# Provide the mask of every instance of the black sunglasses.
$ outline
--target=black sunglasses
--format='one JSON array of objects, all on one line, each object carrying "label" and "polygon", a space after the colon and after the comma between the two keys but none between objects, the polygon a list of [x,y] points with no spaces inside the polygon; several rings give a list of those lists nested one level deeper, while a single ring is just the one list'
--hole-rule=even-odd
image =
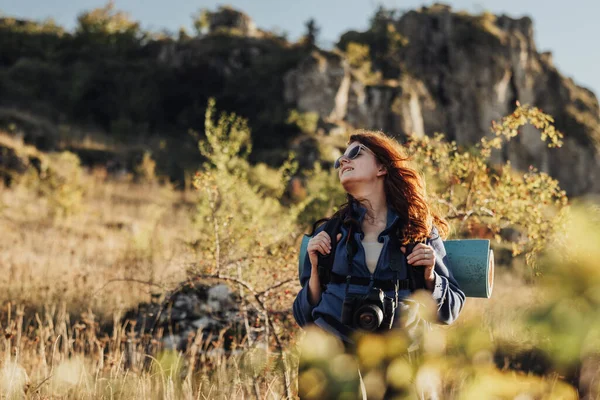
[{"label": "black sunglasses", "polygon": [[360,153],[361,149],[363,149],[366,151],[373,152],[365,146],[361,144],[358,145],[353,147],[348,153],[349,154],[344,154],[337,159],[334,163],[334,168],[337,169],[341,166],[341,162],[342,158],[346,157],[348,159],[352,160],[356,158],[357,158]]}]

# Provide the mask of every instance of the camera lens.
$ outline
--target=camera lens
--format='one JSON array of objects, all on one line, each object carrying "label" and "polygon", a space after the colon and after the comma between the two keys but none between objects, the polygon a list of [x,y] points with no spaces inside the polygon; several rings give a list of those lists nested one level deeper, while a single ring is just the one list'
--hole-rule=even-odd
[{"label": "camera lens", "polygon": [[383,320],[383,312],[380,308],[372,304],[368,304],[361,307],[356,311],[355,316],[355,325],[359,328],[368,331],[374,331],[378,329],[381,324]]}]

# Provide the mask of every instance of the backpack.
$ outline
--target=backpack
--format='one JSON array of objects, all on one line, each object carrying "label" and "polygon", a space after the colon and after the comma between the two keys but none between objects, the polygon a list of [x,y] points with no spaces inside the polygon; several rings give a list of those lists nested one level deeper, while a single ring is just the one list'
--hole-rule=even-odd
[{"label": "backpack", "polygon": [[[430,323],[422,318],[419,311],[421,305],[416,301],[409,298],[399,300],[396,293],[396,302],[397,312],[402,316],[400,324],[410,339],[408,350],[409,355],[414,356],[419,349],[421,345],[424,332],[430,330]],[[324,256],[318,253],[318,274],[322,290],[331,281],[333,264],[338,243],[337,235],[340,231],[342,220],[337,216],[326,221],[323,231],[328,233],[331,239],[331,252]],[[401,253],[398,245],[392,251],[390,262],[390,268],[398,272],[406,267],[408,279],[396,281],[397,285],[404,282],[403,289],[408,289],[412,292],[425,287],[424,272],[422,268],[417,269],[407,266],[405,255]],[[328,316],[322,316],[328,323],[346,336],[351,338],[352,332],[349,327]],[[302,270],[307,252],[307,248],[311,235],[304,235],[301,248],[299,268],[299,276],[303,275]],[[350,246],[349,251],[350,259],[356,249]],[[414,246],[408,245],[407,254],[411,251]],[[315,223],[316,226],[324,220],[320,220]],[[395,286],[397,291],[400,286]],[[368,280],[368,278],[358,278]],[[364,282],[360,284],[369,284]]]},{"label": "backpack", "polygon": [[[443,241],[447,256],[452,266],[452,273],[460,287],[467,297],[490,298],[492,294],[494,281],[494,253],[491,248],[489,239],[456,239]],[[328,220],[322,219],[315,222],[314,227],[326,220],[325,230],[331,238],[332,252],[325,256],[319,255],[319,277],[323,286],[330,281],[337,242],[337,235],[341,227],[341,219],[337,217]],[[302,239],[299,256],[298,274],[301,278],[307,251],[308,242],[312,236],[305,234]],[[412,289],[422,287],[418,276],[414,276],[414,268],[408,268],[408,274]],[[412,249],[410,245],[406,247],[409,253]],[[411,270],[413,273],[411,278]]]},{"label": "backpack", "polygon": [[[342,219],[339,217],[332,217],[326,221],[323,231],[327,233],[331,240],[331,252],[325,255],[318,253],[318,265],[317,269],[320,283],[323,288],[331,281],[332,268],[338,243],[337,240],[337,234],[341,232]],[[423,269],[408,268],[406,264],[404,254],[392,259],[392,263],[401,265],[392,266],[399,269],[406,268],[411,292],[425,287]],[[304,235],[300,251],[299,272],[299,277],[301,276],[307,251],[308,242],[312,236]],[[411,251],[415,244],[407,244],[407,256]],[[324,220],[322,219],[314,223],[314,227]]]}]

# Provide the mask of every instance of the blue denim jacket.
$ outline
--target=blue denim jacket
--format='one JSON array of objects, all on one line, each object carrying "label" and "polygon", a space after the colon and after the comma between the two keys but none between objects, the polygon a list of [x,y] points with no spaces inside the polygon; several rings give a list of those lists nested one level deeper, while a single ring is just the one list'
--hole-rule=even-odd
[{"label": "blue denim jacket", "polygon": [[[345,336],[325,321],[322,316],[327,315],[341,321],[342,304],[345,296],[346,283],[329,283],[321,296],[320,302],[314,306],[310,305],[308,297],[308,283],[311,273],[311,264],[307,255],[300,280],[302,287],[293,304],[293,314],[298,324],[303,327],[308,324],[313,323],[347,341],[351,340]],[[436,258],[435,273],[435,284],[432,296],[438,306],[438,318],[440,323],[450,324],[458,317],[465,300],[465,295],[460,289],[452,274],[448,258],[441,238],[435,226],[426,242],[434,249]],[[395,281],[396,273],[392,271],[389,264],[391,252],[390,235],[394,227],[399,221],[399,216],[388,206],[386,228],[379,234],[378,240],[383,246],[373,275],[374,279]],[[358,248],[352,262],[352,276],[371,278],[371,274],[366,266],[364,249],[361,243],[365,233],[359,232],[353,233]],[[342,225],[341,230],[342,236],[337,245],[332,271],[341,275],[347,275],[348,268],[345,241],[349,231]],[[349,293],[366,294],[369,286],[355,285],[350,285]],[[354,209],[359,215],[358,221],[362,224],[367,209],[359,204],[354,204]],[[401,301],[410,295],[410,290],[400,290],[398,294]],[[400,271],[400,279],[407,279],[407,270]],[[315,235],[324,229],[324,224],[315,230]],[[387,296],[394,297],[394,291],[385,292]],[[397,309],[394,320],[397,320],[400,314]],[[413,267],[407,264],[409,268]]]}]

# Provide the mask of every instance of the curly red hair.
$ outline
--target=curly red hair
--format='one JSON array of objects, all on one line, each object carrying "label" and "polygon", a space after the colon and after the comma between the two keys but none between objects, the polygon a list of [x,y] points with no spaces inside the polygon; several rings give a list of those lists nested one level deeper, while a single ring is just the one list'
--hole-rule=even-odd
[{"label": "curly red hair", "polygon": [[[382,132],[376,131],[358,130],[351,135],[348,143],[358,142],[369,148],[375,155],[378,162],[387,168],[387,172],[385,176],[384,187],[387,202],[400,217],[400,236],[402,243],[413,243],[425,241],[431,235],[433,224],[437,228],[440,236],[446,239],[449,229],[449,225],[447,221],[431,208],[427,201],[424,181],[418,172],[409,165],[410,158],[406,156],[400,143]],[[357,200],[348,194],[348,201],[340,207],[336,215],[347,215],[351,208],[351,204]]]}]

